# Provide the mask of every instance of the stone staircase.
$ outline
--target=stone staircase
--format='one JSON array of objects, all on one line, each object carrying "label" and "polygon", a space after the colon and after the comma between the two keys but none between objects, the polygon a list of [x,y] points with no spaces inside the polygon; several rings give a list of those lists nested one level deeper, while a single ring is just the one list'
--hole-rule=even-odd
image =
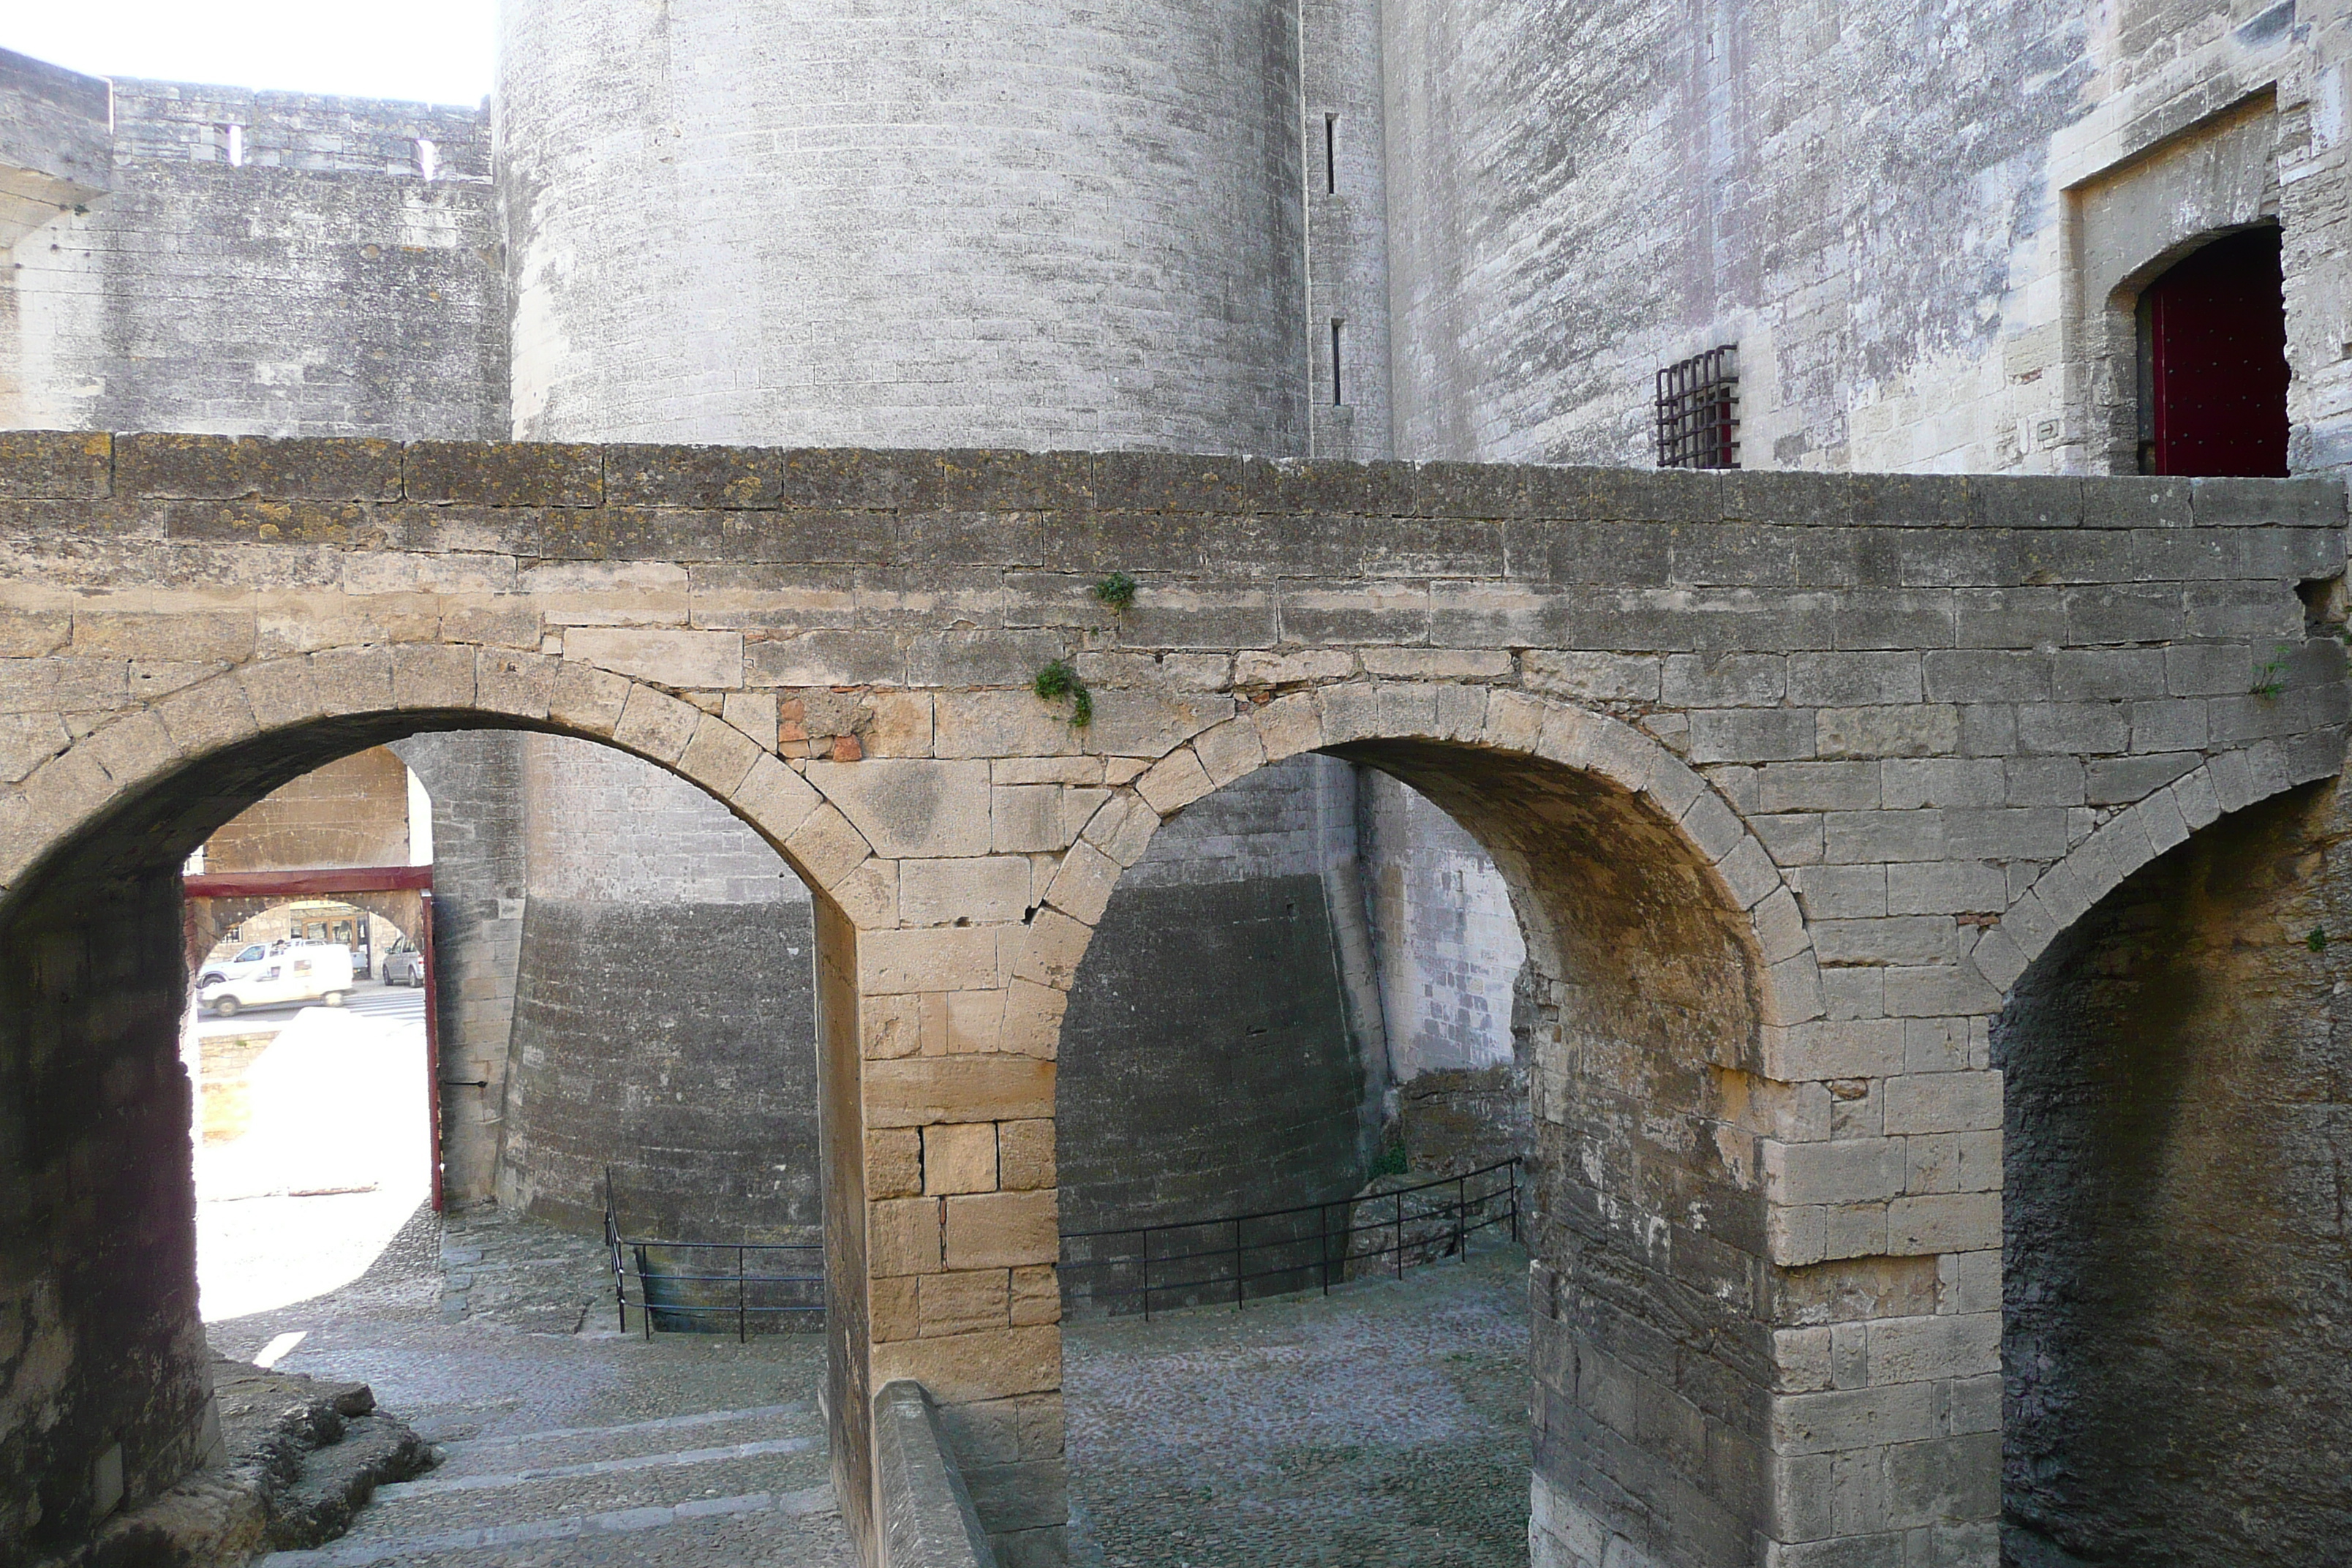
[{"label": "stone staircase", "polygon": [[360,1568],[371,1564],[583,1568],[687,1561],[790,1568],[854,1568],[855,1558],[834,1503],[823,1420],[813,1404],[797,1403],[438,1443],[441,1464],[416,1480],[382,1487],[342,1538],[315,1551],[278,1552],[262,1560],[272,1568]]}]

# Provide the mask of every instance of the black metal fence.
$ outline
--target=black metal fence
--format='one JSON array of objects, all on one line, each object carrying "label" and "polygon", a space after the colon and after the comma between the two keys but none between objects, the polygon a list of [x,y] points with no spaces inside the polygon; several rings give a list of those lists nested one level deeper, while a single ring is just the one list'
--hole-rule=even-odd
[{"label": "black metal fence", "polygon": [[1248,1300],[1321,1289],[1376,1272],[1401,1276],[1408,1265],[1461,1254],[1472,1235],[1507,1226],[1514,1242],[1520,1239],[1518,1163],[1515,1158],[1455,1176],[1344,1200],[1193,1221],[1064,1234],[1061,1252],[1064,1286],[1070,1296],[1108,1305],[1137,1298],[1148,1321],[1153,1310],[1227,1300],[1238,1309]]},{"label": "black metal fence", "polygon": [[[647,1340],[655,1331],[720,1333],[731,1317],[740,1340],[747,1339],[751,1322],[812,1314],[821,1324],[824,1310],[823,1243],[706,1243],[625,1237],[618,1222],[609,1170],[605,1183],[604,1233],[622,1332],[629,1331],[631,1309],[635,1309]],[[803,1271],[770,1272],[798,1264]]]}]

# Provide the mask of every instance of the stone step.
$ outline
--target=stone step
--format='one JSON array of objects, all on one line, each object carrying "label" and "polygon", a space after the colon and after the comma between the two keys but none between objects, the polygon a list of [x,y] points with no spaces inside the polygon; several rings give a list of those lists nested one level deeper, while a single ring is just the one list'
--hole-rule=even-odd
[{"label": "stone step", "polygon": [[396,1563],[404,1568],[479,1568],[497,1563],[561,1564],[565,1568],[618,1568],[657,1561],[773,1564],[781,1568],[856,1568],[856,1559],[838,1515],[829,1483],[786,1491],[763,1490],[657,1505],[607,1509],[556,1516],[426,1528],[394,1537],[352,1537],[319,1550],[272,1554],[258,1560],[270,1568],[369,1568],[372,1564]]},{"label": "stone step", "polygon": [[761,1406],[697,1413],[630,1423],[563,1428],[513,1436],[484,1436],[436,1442],[440,1462],[428,1479],[436,1482],[475,1474],[504,1474],[598,1460],[824,1435],[823,1421],[813,1402],[803,1401]]},{"label": "stone step", "polygon": [[830,1462],[823,1436],[812,1435],[720,1445],[449,1477],[437,1476],[379,1489],[374,1501],[359,1514],[344,1542],[351,1543],[428,1535],[519,1522],[698,1505],[716,1498],[797,1493],[826,1483]]}]

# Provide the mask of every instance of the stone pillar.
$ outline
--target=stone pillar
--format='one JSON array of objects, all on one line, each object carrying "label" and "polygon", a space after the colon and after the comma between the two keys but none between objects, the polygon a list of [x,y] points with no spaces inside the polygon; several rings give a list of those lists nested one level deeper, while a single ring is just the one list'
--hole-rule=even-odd
[{"label": "stone pillar", "polygon": [[444,1182],[447,1201],[461,1205],[491,1196],[498,1169],[518,968],[527,892],[522,811],[522,735],[506,731],[473,731],[420,735],[394,743],[393,749],[418,776],[432,797],[434,813],[435,926],[440,1030]]}]

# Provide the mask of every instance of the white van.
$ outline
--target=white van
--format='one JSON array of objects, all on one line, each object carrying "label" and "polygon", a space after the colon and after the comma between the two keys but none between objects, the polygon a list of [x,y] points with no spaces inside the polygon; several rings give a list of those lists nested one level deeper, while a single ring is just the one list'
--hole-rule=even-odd
[{"label": "white van", "polygon": [[267,967],[269,955],[268,943],[254,942],[241,947],[231,956],[225,958],[208,958],[201,967],[199,987],[208,986],[218,981],[231,979],[244,979]]},{"label": "white van", "polygon": [[242,1008],[323,1001],[332,1007],[344,1004],[352,984],[353,969],[351,950],[340,942],[320,943],[296,943],[265,958],[242,977],[226,977],[204,985],[199,992],[199,1005],[221,1017],[232,1016]]}]

